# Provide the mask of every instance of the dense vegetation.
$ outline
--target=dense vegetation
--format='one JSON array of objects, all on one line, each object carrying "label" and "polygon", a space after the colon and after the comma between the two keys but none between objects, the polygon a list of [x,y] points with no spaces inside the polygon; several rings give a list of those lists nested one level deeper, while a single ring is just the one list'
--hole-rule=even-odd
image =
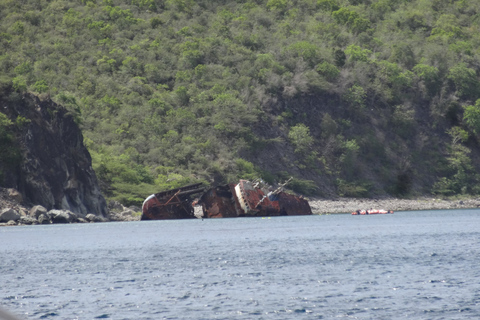
[{"label": "dense vegetation", "polygon": [[[478,76],[480,69],[480,8],[474,0],[226,0],[220,1],[164,0],[4,0],[0,2],[0,71],[2,83],[9,82],[17,94],[28,89],[66,106],[78,119],[94,162],[94,168],[108,197],[135,204],[150,193],[196,181],[223,182],[243,177],[262,177],[272,183],[295,175],[292,189],[308,194],[337,194],[351,196],[365,196],[385,193],[403,196],[428,193],[449,194],[479,194],[480,84]],[[0,138],[10,141],[3,129],[8,123],[0,117]]]}]

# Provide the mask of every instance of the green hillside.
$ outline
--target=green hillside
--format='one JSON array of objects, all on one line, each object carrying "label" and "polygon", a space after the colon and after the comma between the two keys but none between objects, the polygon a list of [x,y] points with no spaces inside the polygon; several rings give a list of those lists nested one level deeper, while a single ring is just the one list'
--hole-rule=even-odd
[{"label": "green hillside", "polygon": [[[475,1],[435,0],[259,0],[255,1],[131,0],[64,1],[30,0],[1,0],[0,5],[0,90],[11,99],[18,99],[23,91],[37,92],[43,99],[51,98],[73,112],[81,127],[97,173],[106,196],[127,203],[138,203],[151,193],[192,182],[221,183],[237,179],[260,177],[270,182],[279,182],[292,175],[296,178],[291,185],[294,190],[309,195],[373,196],[386,194],[404,196],[433,193],[443,195],[479,193],[480,151],[480,81],[480,6]],[[7,127],[15,124],[0,120],[0,141],[12,146]]]}]

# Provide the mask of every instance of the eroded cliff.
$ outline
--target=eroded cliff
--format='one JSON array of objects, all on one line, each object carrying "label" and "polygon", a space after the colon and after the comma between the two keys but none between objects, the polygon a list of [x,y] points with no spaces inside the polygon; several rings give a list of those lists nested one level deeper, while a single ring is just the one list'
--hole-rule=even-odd
[{"label": "eroded cliff", "polygon": [[34,94],[28,93],[22,95],[14,93],[0,97],[0,111],[14,123],[8,127],[20,156],[17,163],[0,164],[0,168],[3,173],[0,186],[6,188],[13,188],[19,191],[22,196],[25,205],[41,205],[48,209],[65,209],[81,215],[90,213],[103,216],[107,215],[107,207],[106,202],[100,191],[96,175],[92,168],[90,155],[83,143],[83,136],[73,116],[64,108],[58,105],[48,98],[40,98]]}]

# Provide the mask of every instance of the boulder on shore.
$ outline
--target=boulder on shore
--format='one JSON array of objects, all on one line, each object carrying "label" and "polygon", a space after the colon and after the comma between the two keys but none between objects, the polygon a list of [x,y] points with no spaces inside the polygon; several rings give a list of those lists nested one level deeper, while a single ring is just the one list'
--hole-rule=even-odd
[{"label": "boulder on shore", "polygon": [[38,220],[33,217],[24,215],[23,216],[22,215],[18,221],[18,224],[23,225],[34,225],[38,224]]},{"label": "boulder on shore", "polygon": [[65,223],[70,223],[74,222],[77,218],[75,214],[72,212],[68,210],[57,210],[56,209],[48,211],[48,216],[50,216],[52,223],[58,224]]},{"label": "boulder on shore", "polygon": [[30,216],[36,219],[38,219],[40,215],[44,214],[45,216],[47,213],[47,209],[44,207],[40,205],[36,205],[30,209],[29,214]]},{"label": "boulder on shore", "polygon": [[3,222],[16,221],[20,219],[20,214],[15,210],[11,208],[7,208],[0,211],[0,222]]},{"label": "boulder on shore", "polygon": [[52,223],[51,219],[50,218],[47,214],[43,214],[43,213],[39,215],[37,219],[39,224],[48,224]]},{"label": "boulder on shore", "polygon": [[88,213],[85,218],[87,222],[108,222],[108,219],[105,218],[100,216],[95,215],[91,213]]},{"label": "boulder on shore", "polygon": [[109,201],[109,207],[108,221],[139,221],[141,217],[140,213],[142,209],[139,207],[134,206],[126,207],[117,201]]}]

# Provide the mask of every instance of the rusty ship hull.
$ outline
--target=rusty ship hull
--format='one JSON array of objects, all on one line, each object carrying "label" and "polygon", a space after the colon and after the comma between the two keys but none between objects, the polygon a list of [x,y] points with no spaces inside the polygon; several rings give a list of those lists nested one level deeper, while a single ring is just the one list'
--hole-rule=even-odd
[{"label": "rusty ship hull", "polygon": [[236,184],[230,184],[209,189],[202,196],[199,202],[202,206],[203,212],[203,216],[206,218],[248,217],[263,216],[310,215],[313,213],[307,200],[295,195],[292,195],[282,191],[270,192],[270,193],[251,182],[246,180],[241,180]]},{"label": "rusty ship hull", "polygon": [[150,196],[146,198],[142,206],[142,215],[141,220],[155,220],[178,219],[191,219],[195,218],[194,214],[194,210],[190,196],[203,192],[204,190],[201,183],[197,183],[179,188],[173,189],[150,195]]},{"label": "rusty ship hull", "polygon": [[198,203],[202,206],[203,218],[261,217],[276,216],[311,215],[312,211],[307,200],[300,196],[293,195],[282,191],[285,184],[273,191],[267,189],[259,183],[246,180],[241,180],[237,183],[218,186],[205,190],[200,183],[190,185],[153,194],[146,198],[143,204],[141,220],[189,219],[196,218],[193,206],[197,201],[192,201],[191,196],[202,193]]}]

